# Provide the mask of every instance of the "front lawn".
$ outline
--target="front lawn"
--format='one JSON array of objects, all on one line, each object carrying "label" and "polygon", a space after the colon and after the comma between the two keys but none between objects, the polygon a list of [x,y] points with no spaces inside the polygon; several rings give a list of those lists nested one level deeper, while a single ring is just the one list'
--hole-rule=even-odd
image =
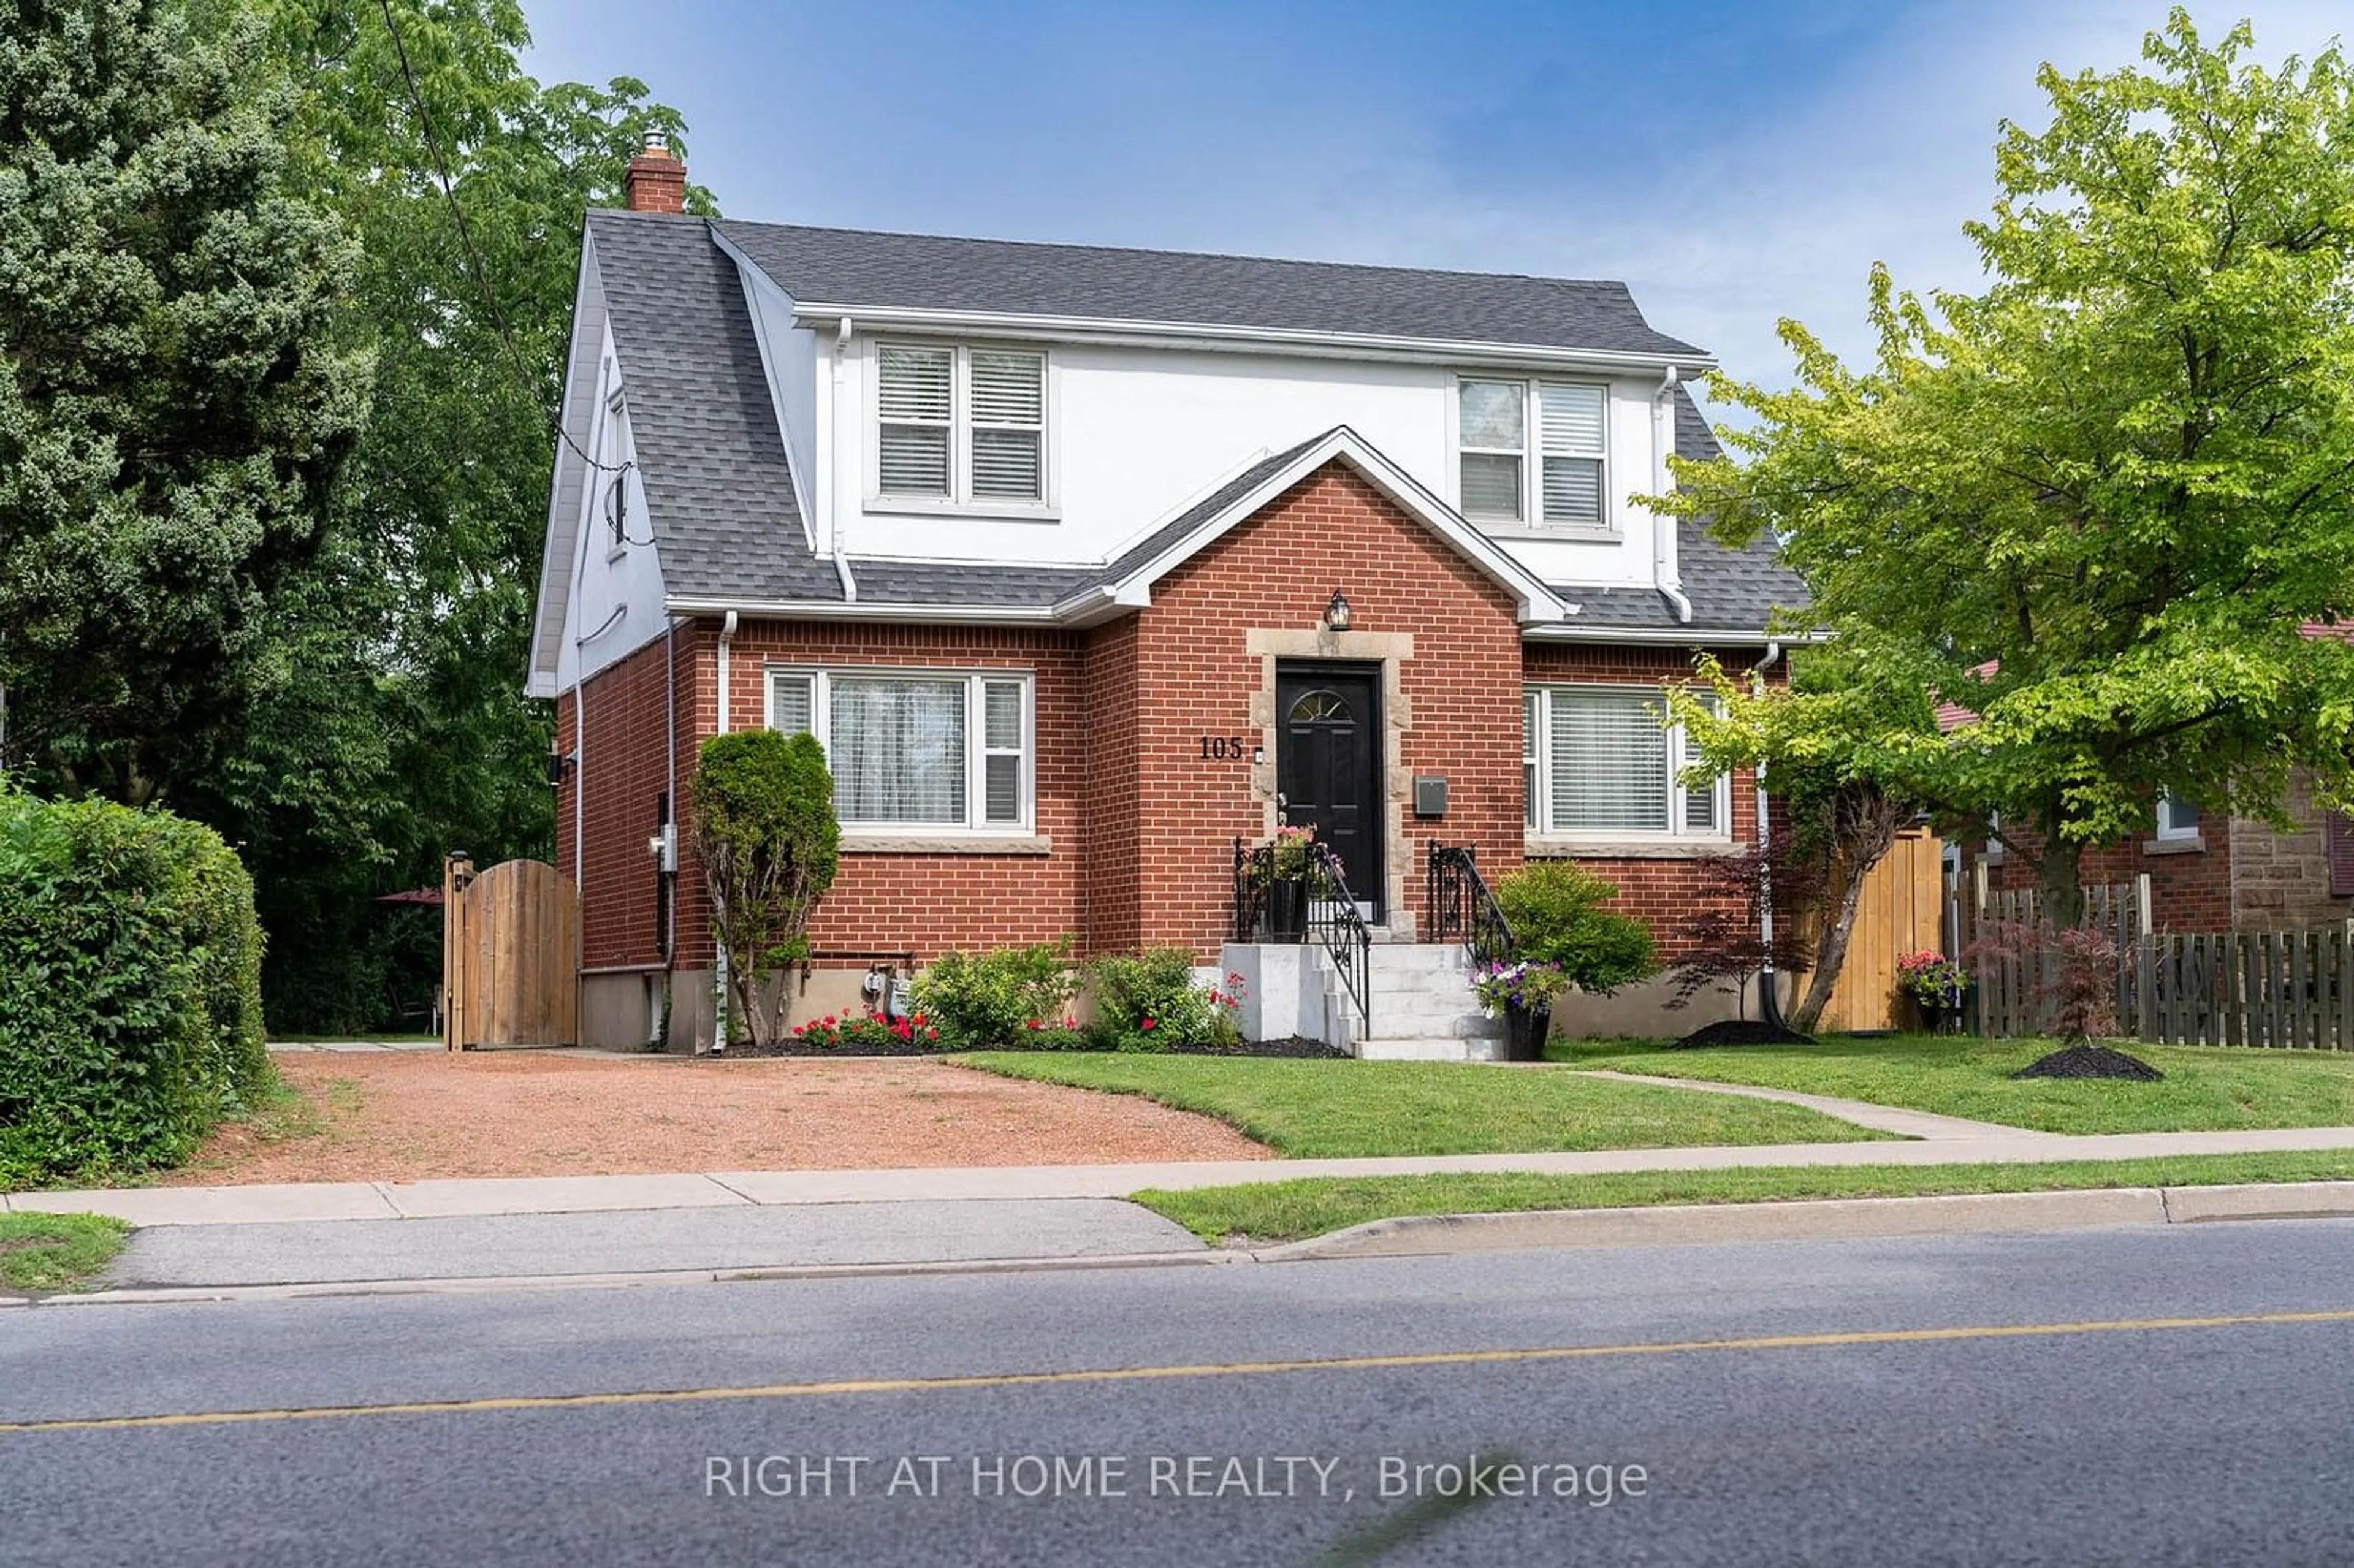
[{"label": "front lawn", "polygon": [[1099,1054],[982,1053],[955,1060],[1003,1075],[1148,1097],[1169,1107],[1216,1117],[1288,1158],[1338,1158],[1859,1141],[1889,1136],[1787,1105],[1592,1079],[1559,1070],[1447,1064]]},{"label": "front lawn", "polygon": [[78,1213],[0,1213],[0,1287],[17,1291],[46,1292],[82,1288],[112,1262],[130,1229],[123,1222],[110,1217]]},{"label": "front lawn", "polygon": [[2354,1126],[2354,1054],[2243,1048],[2121,1045],[2166,1074],[2166,1081],[2010,1079],[2009,1075],[2055,1048],[2050,1040],[1987,1041],[1973,1038],[1827,1036],[1817,1044],[1679,1050],[1612,1042],[1554,1043],[1548,1057],[1578,1066],[1797,1090],[2044,1131],[2076,1134]]},{"label": "front lawn", "polygon": [[1296,1240],[1379,1219],[1401,1216],[1687,1204],[2354,1179],[2354,1152],[2340,1150],[2123,1160],[1913,1167],[1759,1168],[1568,1176],[1515,1173],[1322,1179],[1138,1192],[1132,1200],[1193,1231],[1214,1245],[1245,1239],[1254,1244]]}]

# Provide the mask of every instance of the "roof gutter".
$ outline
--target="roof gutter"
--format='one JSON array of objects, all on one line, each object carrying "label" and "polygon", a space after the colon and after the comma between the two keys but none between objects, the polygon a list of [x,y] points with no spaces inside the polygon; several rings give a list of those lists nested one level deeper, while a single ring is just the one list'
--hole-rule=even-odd
[{"label": "roof gutter", "polygon": [[1640,352],[1195,323],[1143,321],[1030,313],[1002,313],[795,301],[795,318],[807,323],[856,316],[863,323],[913,331],[1028,333],[1147,345],[1185,339],[1191,346],[1240,352],[1328,353],[1336,350],[1455,364],[1523,364],[1647,372],[1673,367],[1715,368],[1716,358],[1693,349]]},{"label": "roof gutter", "polygon": [[697,616],[735,614],[752,619],[888,620],[960,622],[1010,622],[1051,623],[1060,619],[1055,608],[1041,606],[999,606],[916,604],[896,605],[868,601],[851,603],[831,600],[767,600],[676,597],[665,599],[665,609],[673,614]]},{"label": "roof gutter", "polygon": [[1755,628],[1740,629],[1695,627],[1637,628],[1602,624],[1551,623],[1523,627],[1523,640],[1560,640],[1590,642],[1660,644],[1687,647],[1705,645],[1772,647],[1778,644],[1818,642],[1829,640],[1827,631],[1802,634],[1776,633]]}]

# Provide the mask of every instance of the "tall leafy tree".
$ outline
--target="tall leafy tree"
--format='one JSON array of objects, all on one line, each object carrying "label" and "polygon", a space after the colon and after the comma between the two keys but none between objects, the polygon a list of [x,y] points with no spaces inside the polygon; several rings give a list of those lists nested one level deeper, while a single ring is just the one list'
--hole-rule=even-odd
[{"label": "tall leafy tree", "polygon": [[0,0],[0,680],[6,704],[0,762],[36,784],[142,803],[172,795],[234,753],[258,696],[286,678],[286,651],[272,624],[277,598],[321,553],[339,476],[368,414],[371,357],[349,311],[357,253],[344,227],[294,181],[286,140],[295,104],[252,22],[205,31],[162,0]]},{"label": "tall leafy tree", "polygon": [[2144,68],[2040,77],[2053,114],[2043,131],[2005,124],[1996,156],[2001,195],[1988,220],[1968,225],[1992,280],[1983,292],[1916,298],[1874,269],[1871,308],[1881,343],[1873,366],[1850,370],[1797,323],[1782,328],[1798,360],[1798,386],[1780,393],[1720,380],[1714,387],[1758,418],[1726,440],[1742,460],[1678,464],[1673,512],[1709,517],[1730,543],[1774,531],[1853,660],[1863,689],[1930,691],[1974,710],[1978,721],[1944,736],[1911,704],[1861,733],[1879,783],[1962,824],[2000,816],[2002,837],[2035,856],[2052,921],[2072,926],[2081,910],[2080,850],[2148,825],[2159,790],[2276,821],[2292,768],[2309,768],[2326,801],[2354,795],[2354,650],[2328,630],[2354,607],[2354,95],[2338,50],[2263,69],[2244,23],[2210,47],[2179,8],[2144,45]]},{"label": "tall leafy tree", "polygon": [[[538,84],[517,63],[529,32],[512,0],[224,0],[227,13],[257,8],[276,58],[302,87],[288,135],[298,178],[362,243],[353,293],[381,355],[367,427],[334,499],[333,546],[299,592],[281,596],[281,632],[304,653],[207,800],[205,813],[247,841],[272,944],[268,979],[272,1019],[281,1027],[347,1028],[381,1021],[388,980],[431,935],[371,900],[385,890],[434,880],[441,853],[464,847],[480,862],[549,853],[554,821],[541,762],[549,744],[549,715],[521,694],[584,208],[620,203],[624,166],[655,129],[683,146],[681,118],[627,78],[600,88]],[[411,991],[422,991],[430,969],[410,961]]]}]

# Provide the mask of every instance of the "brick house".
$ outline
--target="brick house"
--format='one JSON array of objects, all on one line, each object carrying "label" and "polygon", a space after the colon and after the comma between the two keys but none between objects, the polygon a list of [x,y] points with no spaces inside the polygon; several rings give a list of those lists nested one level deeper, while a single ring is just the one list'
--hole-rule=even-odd
[{"label": "brick house", "polygon": [[[1429,844],[1469,845],[1491,880],[1531,856],[1575,856],[1617,880],[1625,906],[1659,927],[1692,905],[1694,857],[1755,841],[1755,781],[1681,784],[1681,738],[1650,716],[1659,689],[1705,648],[1734,669],[1778,669],[1770,616],[1804,598],[1767,546],[1735,554],[1633,501],[1667,486],[1666,454],[1712,455],[1715,442],[1681,381],[1712,359],[1649,325],[1622,284],[827,230],[683,216],[684,167],[658,145],[631,164],[627,210],[588,214],[527,690],[557,705],[558,863],[583,893],[582,1035],[591,1044],[643,1043],[667,1007],[673,1049],[710,1044],[715,957],[696,866],[671,823],[701,741],[748,726],[808,728],[827,746],[844,829],[842,869],[814,923],[811,1005],[843,1007],[872,967],[1072,934],[1083,955],[1175,944],[1213,963],[1232,935],[1233,844],[1304,821],[1335,845],[1373,941],[1415,943]],[[1656,1028],[1650,991],[1617,998],[1612,1013]],[[1444,779],[1445,802],[1416,799],[1416,779]]]}]

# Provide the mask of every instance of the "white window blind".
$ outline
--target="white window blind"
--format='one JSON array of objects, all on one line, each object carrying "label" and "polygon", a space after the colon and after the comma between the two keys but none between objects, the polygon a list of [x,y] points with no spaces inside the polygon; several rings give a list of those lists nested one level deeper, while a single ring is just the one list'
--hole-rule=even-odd
[{"label": "white window blind", "polygon": [[771,676],[769,726],[789,736],[798,733],[814,733],[814,677],[811,674],[781,673]]},{"label": "white window blind", "polygon": [[970,397],[971,491],[976,497],[1033,501],[1042,498],[1042,460],[1044,405],[1044,359],[1038,355],[975,350],[970,355]]},{"label": "white window blind", "polygon": [[880,487],[885,493],[946,497],[951,493],[950,459],[952,427],[953,351],[944,348],[922,348],[886,344],[881,348],[878,403],[880,417]]},{"label": "white window blind", "polygon": [[1525,826],[1532,831],[1538,828],[1540,821],[1538,782],[1540,752],[1539,742],[1539,695],[1532,690],[1523,690],[1523,759]]},{"label": "white window blind", "polygon": [[1606,406],[1606,390],[1598,386],[1546,382],[1539,384],[1540,428],[1543,450],[1543,514],[1545,523],[1595,525],[1604,522],[1603,500]]},{"label": "white window blind", "polygon": [[1522,490],[1525,437],[1524,384],[1517,382],[1464,380],[1458,387],[1461,511],[1468,519],[1517,522],[1522,518]]},{"label": "white window blind", "polygon": [[1657,694],[1645,689],[1562,688],[1551,694],[1552,825],[1557,832],[1609,831],[1659,832],[1670,831],[1668,737],[1654,710]]},{"label": "white window blind", "polygon": [[1017,824],[1023,820],[1022,784],[1023,751],[1023,685],[1017,682],[983,681],[983,820],[990,824]]}]

